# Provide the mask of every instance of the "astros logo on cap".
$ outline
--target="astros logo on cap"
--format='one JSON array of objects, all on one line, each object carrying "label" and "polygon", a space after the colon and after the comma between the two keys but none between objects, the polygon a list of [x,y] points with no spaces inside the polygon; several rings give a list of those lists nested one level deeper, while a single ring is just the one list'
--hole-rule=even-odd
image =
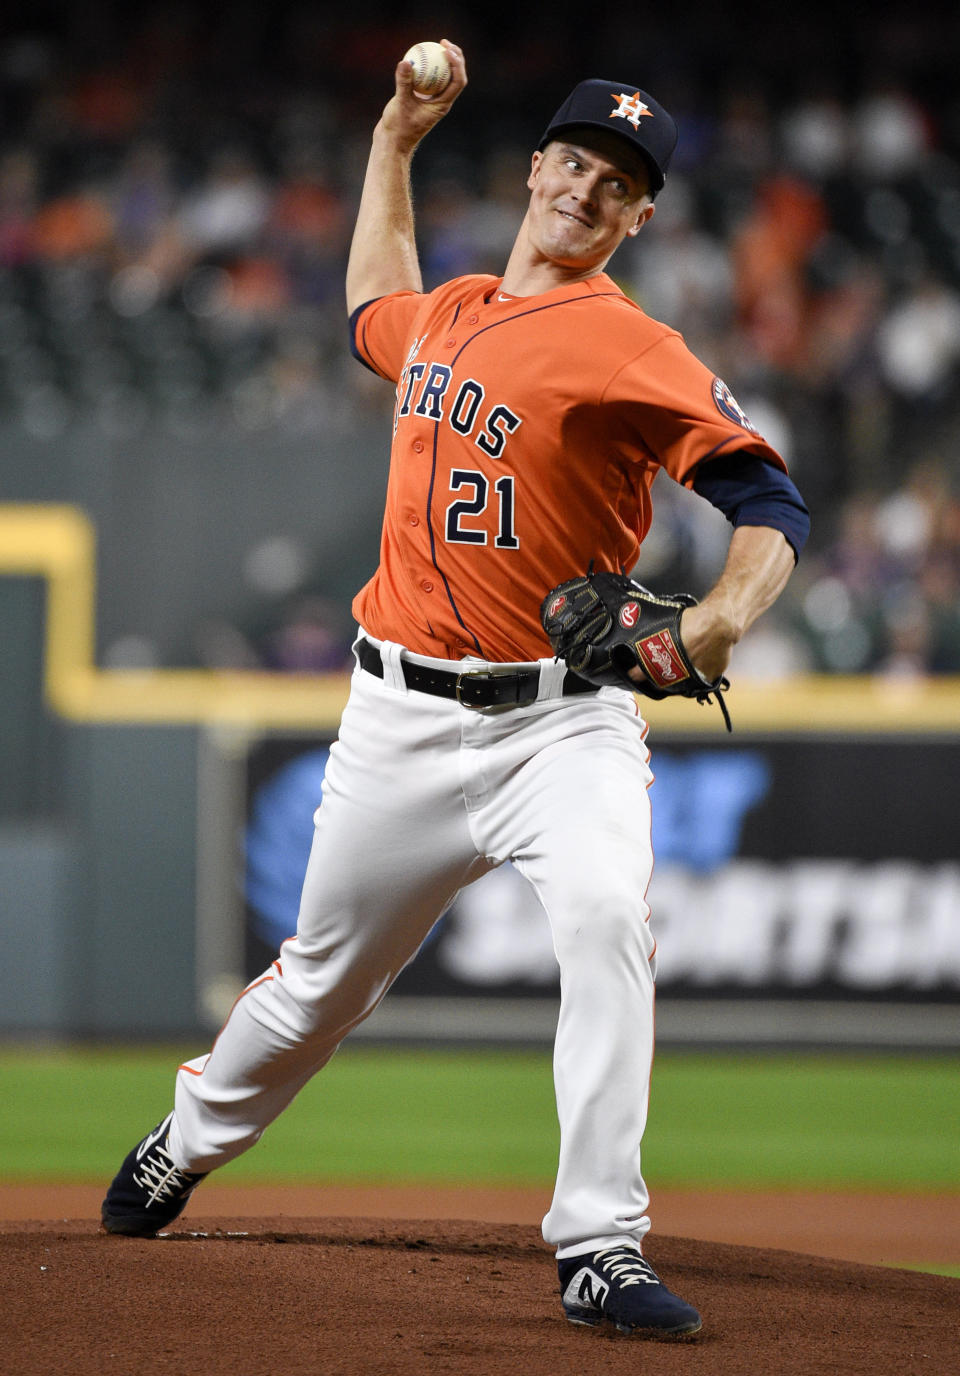
[{"label": "astros logo on cap", "polygon": [[640,117],[646,116],[653,117],[653,113],[648,106],[641,101],[639,90],[632,95],[624,93],[615,94],[611,93],[611,98],[618,103],[618,108],[610,113],[610,118],[624,118],[638,129]]}]

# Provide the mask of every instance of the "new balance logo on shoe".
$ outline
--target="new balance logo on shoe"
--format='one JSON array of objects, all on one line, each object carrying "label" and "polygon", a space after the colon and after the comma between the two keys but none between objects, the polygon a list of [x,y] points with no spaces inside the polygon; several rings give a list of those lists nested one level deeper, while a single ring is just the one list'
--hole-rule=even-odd
[{"label": "new balance logo on shoe", "polygon": [[[586,1269],[582,1272],[577,1295],[578,1299],[598,1309],[602,1308],[603,1301],[608,1289],[596,1275]],[[594,1283],[598,1289],[594,1291]]]},{"label": "new balance logo on shoe", "polygon": [[136,1149],[136,1159],[140,1161],[153,1144],[161,1139],[165,1134],[170,1124],[173,1115],[172,1111],[162,1123],[143,1139]]}]

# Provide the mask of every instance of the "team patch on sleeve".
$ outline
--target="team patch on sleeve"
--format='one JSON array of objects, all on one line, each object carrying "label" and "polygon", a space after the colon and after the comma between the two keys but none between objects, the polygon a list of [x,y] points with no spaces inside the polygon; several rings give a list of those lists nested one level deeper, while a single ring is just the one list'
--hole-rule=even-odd
[{"label": "team patch on sleeve", "polygon": [[735,424],[755,434],[759,433],[756,428],[750,421],[726,384],[720,378],[715,376],[712,385],[712,393],[714,401],[720,413]]}]

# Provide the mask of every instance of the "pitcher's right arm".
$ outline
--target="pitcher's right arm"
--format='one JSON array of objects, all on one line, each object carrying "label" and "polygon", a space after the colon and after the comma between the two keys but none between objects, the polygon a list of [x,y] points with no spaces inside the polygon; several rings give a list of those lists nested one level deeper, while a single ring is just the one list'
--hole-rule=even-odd
[{"label": "pitcher's right arm", "polygon": [[349,315],[369,300],[401,290],[422,291],[422,280],[416,248],[410,178],[413,154],[421,139],[446,115],[468,82],[462,51],[448,40],[442,40],[451,67],[451,80],[443,92],[429,99],[422,98],[413,91],[413,72],[410,62],[401,61],[395,71],[395,91],[375,128],[347,267],[346,282],[347,307]]}]

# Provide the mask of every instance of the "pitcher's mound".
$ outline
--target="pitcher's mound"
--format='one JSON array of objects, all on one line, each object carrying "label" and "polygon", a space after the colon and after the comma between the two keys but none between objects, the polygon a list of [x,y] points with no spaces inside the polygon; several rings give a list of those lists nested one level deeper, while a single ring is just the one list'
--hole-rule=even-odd
[{"label": "pitcher's mound", "polygon": [[554,1258],[533,1227],[466,1222],[271,1218],[205,1220],[181,1221],[155,1241],[105,1236],[89,1221],[10,1223],[0,1237],[0,1331],[5,1371],[23,1376],[65,1371],[78,1376],[401,1376],[489,1376],[604,1376],[696,1372],[706,1376],[839,1376],[843,1373],[943,1376],[956,1370],[960,1345],[960,1280],[771,1251],[659,1236],[648,1241],[647,1254],[668,1285],[701,1311],[704,1329],[692,1339],[652,1341],[568,1325],[560,1309]]}]

